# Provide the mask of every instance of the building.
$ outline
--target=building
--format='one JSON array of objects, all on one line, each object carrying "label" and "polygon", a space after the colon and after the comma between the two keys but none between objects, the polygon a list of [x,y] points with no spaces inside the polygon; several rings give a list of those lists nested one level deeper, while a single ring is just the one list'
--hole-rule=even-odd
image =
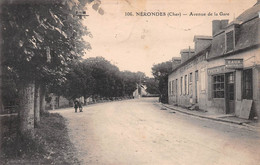
[{"label": "building", "polygon": [[[135,98],[139,98],[143,96],[149,96],[149,93],[146,91],[147,87],[146,86],[141,84],[142,85],[138,85],[138,83],[136,89],[133,93],[133,97]],[[140,89],[140,93],[139,91]]]},{"label": "building", "polygon": [[[173,59],[173,69],[168,78],[168,86],[169,103],[181,106],[190,107],[194,106],[208,111],[226,114],[234,114],[239,117],[248,118],[250,112],[251,117],[260,115],[260,27],[260,0],[254,5],[254,6],[243,13],[233,21],[229,23],[229,20],[216,20],[212,21],[212,36],[194,36],[195,49],[184,49],[180,51],[181,57],[181,61],[178,59]],[[249,108],[247,115],[241,113],[245,108]],[[240,108],[244,105],[243,109]]]}]

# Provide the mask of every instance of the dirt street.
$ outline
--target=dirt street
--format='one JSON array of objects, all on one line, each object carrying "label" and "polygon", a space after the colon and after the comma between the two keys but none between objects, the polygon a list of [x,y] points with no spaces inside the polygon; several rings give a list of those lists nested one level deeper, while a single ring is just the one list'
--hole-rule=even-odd
[{"label": "dirt street", "polygon": [[257,165],[260,161],[260,134],[246,129],[240,126],[203,119],[193,117],[178,113],[174,113],[170,110],[161,110],[160,106],[156,104],[157,98],[144,98],[140,99],[97,104],[84,107],[83,113],[74,113],[73,108],[58,110],[54,111],[64,116],[67,120],[71,140],[74,144],[78,152],[77,154],[82,164],[95,165],[137,165],[142,164],[153,165],[187,165],[191,164],[196,165],[206,164],[247,165]]}]

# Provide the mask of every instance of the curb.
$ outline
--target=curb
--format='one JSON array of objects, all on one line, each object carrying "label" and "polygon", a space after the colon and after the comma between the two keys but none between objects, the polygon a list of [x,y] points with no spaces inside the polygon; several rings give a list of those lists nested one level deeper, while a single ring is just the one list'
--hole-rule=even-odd
[{"label": "curb", "polygon": [[185,114],[198,117],[201,118],[208,119],[212,120],[217,121],[228,123],[239,125],[244,126],[251,130],[257,130],[257,127],[253,126],[243,122],[234,121],[228,120],[221,118],[216,118],[208,116],[201,115],[188,112],[186,112],[176,108],[170,107],[164,104],[160,104],[163,106],[172,110]]},{"label": "curb", "polygon": [[260,130],[260,128],[256,126],[252,126],[252,125],[246,123],[242,123],[242,125],[250,129],[251,130]]}]

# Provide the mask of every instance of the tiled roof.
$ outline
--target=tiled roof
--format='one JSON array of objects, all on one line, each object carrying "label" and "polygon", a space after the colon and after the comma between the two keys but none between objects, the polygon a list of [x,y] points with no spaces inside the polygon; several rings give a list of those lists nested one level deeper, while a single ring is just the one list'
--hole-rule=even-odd
[{"label": "tiled roof", "polygon": [[211,46],[212,45],[208,45],[206,48],[201,51],[197,53],[193,56],[184,62],[178,65],[174,68],[173,69],[171,73],[170,74],[174,72],[178,69],[190,62],[202,55],[203,55],[210,50]]},{"label": "tiled roof", "polygon": [[[259,15],[260,7],[260,3],[258,0],[258,3],[251,8],[247,10],[238,17],[226,27],[227,29],[231,26],[237,26],[238,24],[238,28],[234,28],[236,29],[235,40],[235,45],[233,53],[234,53],[241,50],[245,50],[254,46],[259,46],[260,44],[260,20]],[[226,47],[225,38],[225,29],[224,29],[215,35],[208,47],[201,51],[197,53],[186,61],[175,67],[172,72],[174,72],[178,69],[185,65],[199,56],[209,51],[208,58],[209,59],[210,59],[224,55],[230,55],[225,52],[225,45]],[[181,52],[185,52],[194,51],[194,49],[182,49]],[[208,39],[212,38],[209,36],[198,36],[200,35],[194,36],[194,40],[195,38],[196,37],[205,37]]]},{"label": "tiled roof", "polygon": [[236,18],[237,21],[244,22],[253,18],[257,16],[258,16],[258,12],[260,11],[260,4],[258,1],[255,5],[244,12]]},{"label": "tiled roof", "polygon": [[236,36],[237,38],[237,42],[235,46],[235,50],[243,49],[254,45],[259,44],[259,33],[260,19],[254,19],[250,21],[241,25],[239,29],[238,36]]},{"label": "tiled roof", "polygon": [[[260,31],[259,33],[260,27],[260,19],[257,17],[260,10],[260,4],[256,4],[256,5],[242,13],[235,21],[230,23],[228,27],[232,26],[235,22],[238,23],[238,27],[236,32],[235,35],[236,42],[235,43],[234,52],[260,44]],[[225,49],[225,31],[222,31],[217,35],[213,38],[212,43],[211,49],[209,55],[209,59],[226,54]]]},{"label": "tiled roof", "polygon": [[225,53],[225,33],[222,33],[214,37],[214,39],[212,41],[211,49],[209,54],[209,58],[217,56],[222,55]]}]

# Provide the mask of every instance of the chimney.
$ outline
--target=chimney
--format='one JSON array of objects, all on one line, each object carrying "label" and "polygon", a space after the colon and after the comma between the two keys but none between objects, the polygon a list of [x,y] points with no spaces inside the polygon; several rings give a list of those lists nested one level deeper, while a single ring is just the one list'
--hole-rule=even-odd
[{"label": "chimney", "polygon": [[223,29],[229,24],[229,20],[221,20],[221,29]]},{"label": "chimney", "polygon": [[181,64],[181,57],[173,57],[172,60],[172,70],[173,70],[178,66]]},{"label": "chimney", "polygon": [[194,49],[189,49],[191,48],[187,49],[183,49],[180,51],[181,57],[181,63],[185,62],[186,61],[195,54]]},{"label": "chimney", "polygon": [[212,37],[210,36],[203,36],[195,35],[194,38],[194,40],[193,40],[195,44],[195,54],[196,54],[208,47],[211,43],[212,39]]},{"label": "chimney", "polygon": [[213,36],[225,28],[228,24],[229,20],[213,20],[212,23],[212,36]]}]

